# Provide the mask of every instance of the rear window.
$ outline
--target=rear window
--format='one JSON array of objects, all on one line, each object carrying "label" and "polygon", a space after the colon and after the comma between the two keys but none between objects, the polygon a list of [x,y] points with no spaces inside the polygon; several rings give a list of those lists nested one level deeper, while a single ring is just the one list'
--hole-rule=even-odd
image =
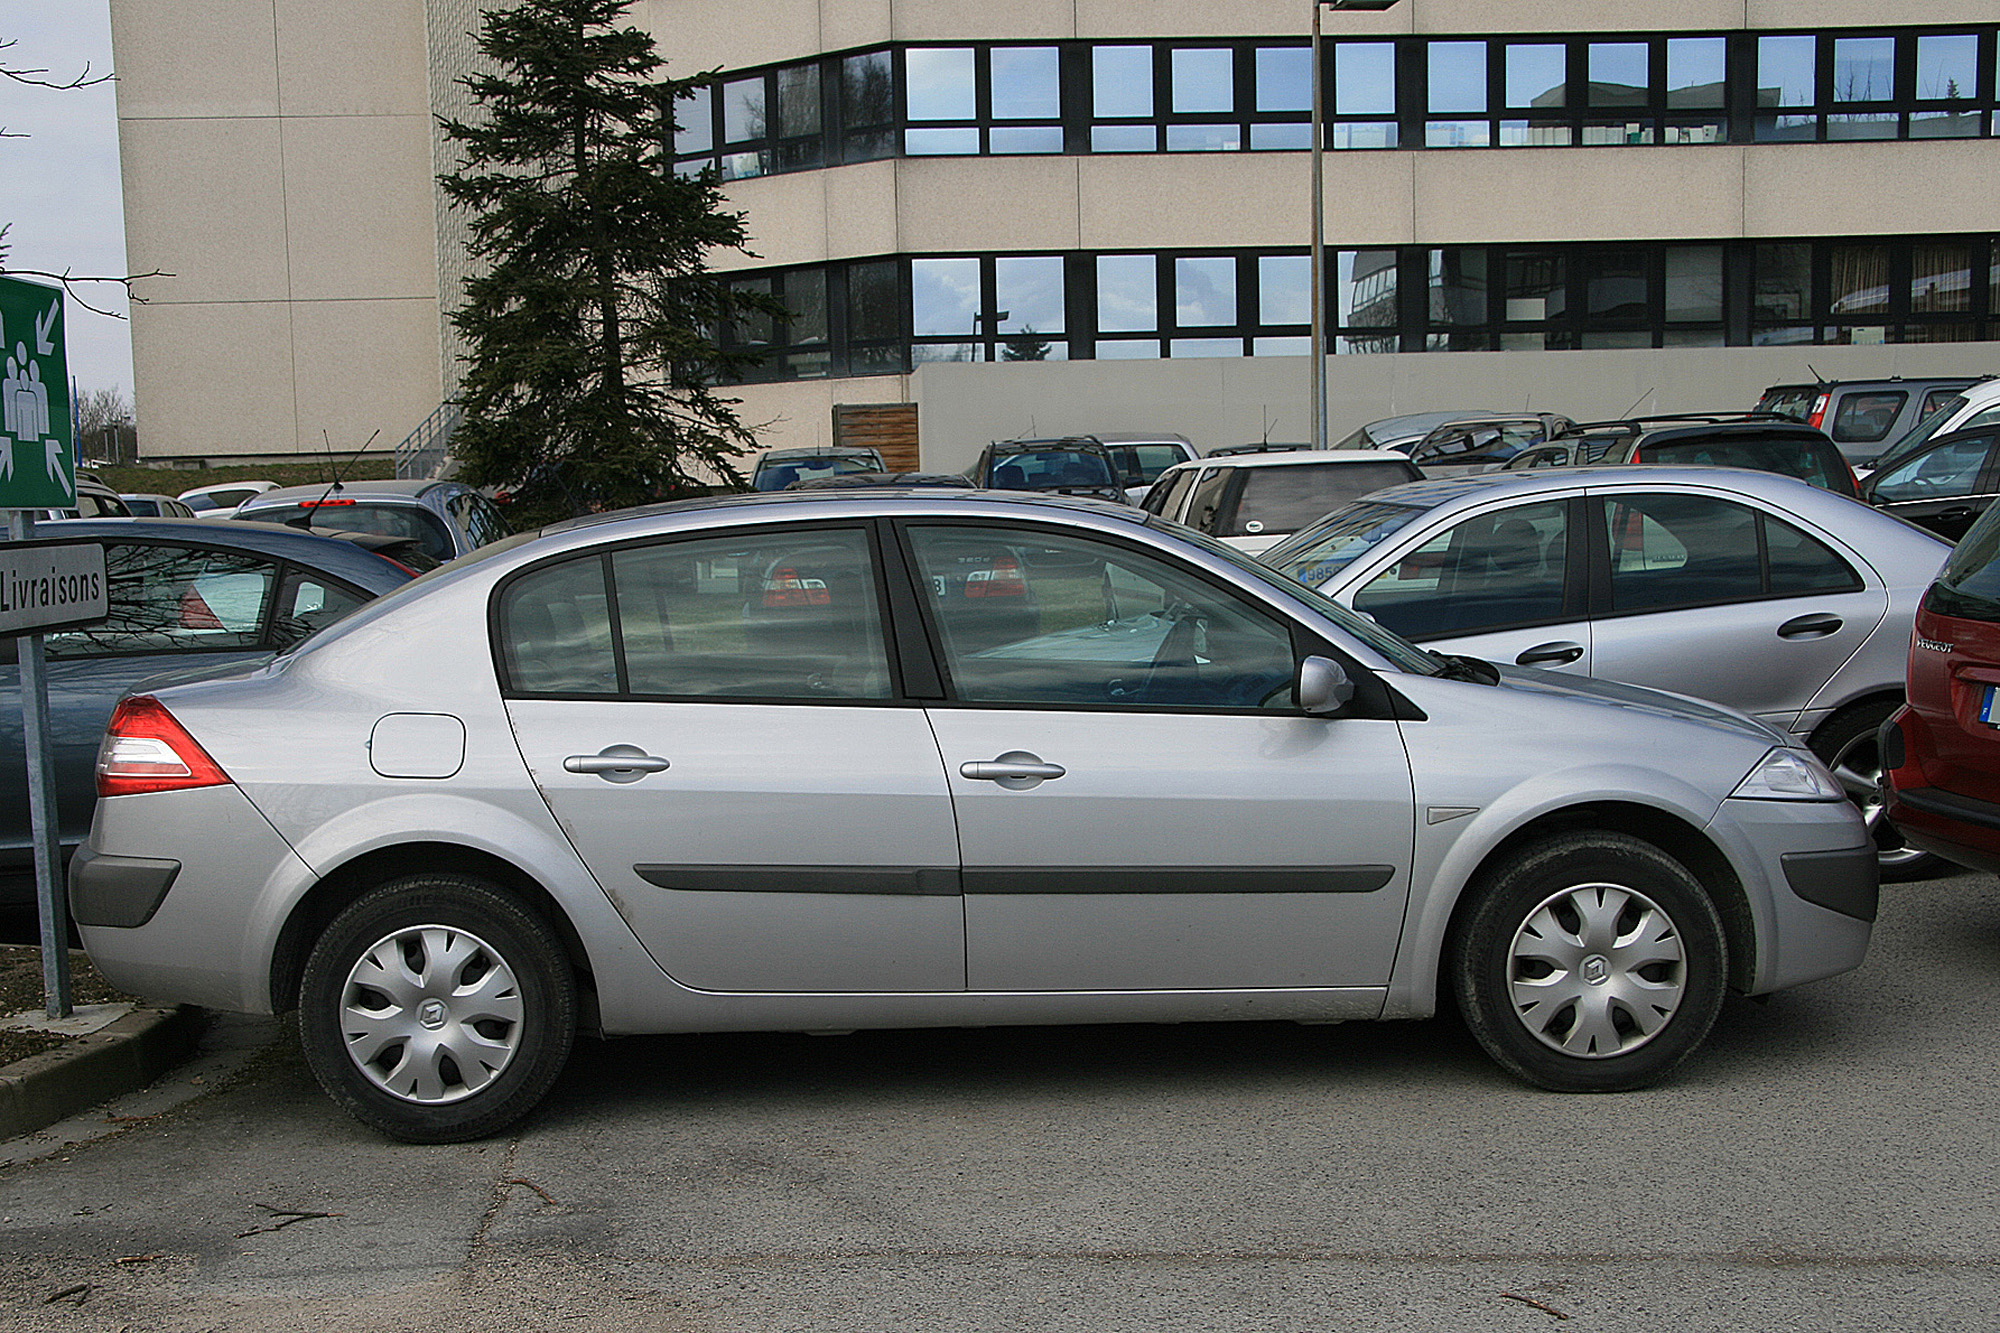
[{"label": "rear window", "polygon": [[1804,421],[1808,419],[1812,407],[1819,394],[1817,386],[1801,385],[1797,386],[1778,386],[1767,390],[1756,406],[1755,411],[1779,413]]},{"label": "rear window", "polygon": [[1262,556],[1263,562],[1312,589],[1321,587],[1348,565],[1428,511],[1416,506],[1363,501],[1349,505]]},{"label": "rear window", "polygon": [[1422,477],[1412,464],[1378,461],[1240,469],[1243,481],[1234,509],[1214,536],[1290,534],[1370,492]]},{"label": "rear window", "polygon": [[853,473],[879,471],[879,467],[871,460],[857,457],[827,456],[761,464],[753,479],[753,488],[758,491],[773,491],[782,490],[797,482]]},{"label": "rear window", "polygon": [[1127,486],[1150,485],[1170,466],[1188,459],[1187,451],[1175,444],[1128,444],[1106,445],[1123,475]]},{"label": "rear window", "polygon": [[990,482],[991,488],[1007,490],[1044,490],[1075,487],[1111,487],[1117,484],[1103,455],[1077,450],[1042,450],[1006,454],[995,457]]},{"label": "rear window", "polygon": [[1925,599],[1929,607],[1940,615],[1989,623],[2000,623],[2000,505],[1989,507],[1957,545]]},{"label": "rear window", "polygon": [[1633,462],[1749,468],[1793,476],[1823,488],[1853,495],[1852,483],[1844,464],[1837,465],[1819,438],[1809,436],[1787,437],[1745,437],[1678,440],[1642,444]]},{"label": "rear window", "polygon": [[415,542],[425,555],[441,563],[452,559],[456,553],[452,537],[442,520],[416,504],[395,505],[341,500],[317,504],[272,506],[239,513],[240,518],[299,527],[322,532],[353,532],[392,537]]}]

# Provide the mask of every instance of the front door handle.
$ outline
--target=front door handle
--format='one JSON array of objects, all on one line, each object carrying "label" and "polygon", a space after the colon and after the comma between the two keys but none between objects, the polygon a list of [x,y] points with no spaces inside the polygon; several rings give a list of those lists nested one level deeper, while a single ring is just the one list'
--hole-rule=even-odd
[{"label": "front door handle", "polygon": [[961,764],[959,771],[962,777],[970,780],[991,781],[1011,790],[1028,790],[1043,781],[1064,777],[1066,769],[1058,764],[1044,762],[1036,755],[1023,751],[1009,751],[990,761],[972,761]]},{"label": "front door handle", "polygon": [[1782,624],[1776,630],[1778,637],[1792,639],[1825,637],[1839,631],[1844,623],[1841,617],[1830,613],[1813,613],[1797,617]]},{"label": "front door handle", "polygon": [[1515,659],[1517,665],[1566,664],[1579,660],[1585,651],[1582,645],[1568,641],[1553,641],[1525,649]]},{"label": "front door handle", "polygon": [[649,755],[638,747],[620,744],[607,747],[596,755],[572,755],[563,759],[563,768],[570,773],[599,775],[608,781],[621,784],[639,781],[648,774],[667,770],[671,766],[668,759]]}]

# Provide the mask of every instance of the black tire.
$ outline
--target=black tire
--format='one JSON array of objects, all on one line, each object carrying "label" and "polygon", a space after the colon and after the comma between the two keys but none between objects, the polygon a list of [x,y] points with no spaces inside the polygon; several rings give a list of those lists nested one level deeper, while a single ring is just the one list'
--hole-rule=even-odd
[{"label": "black tire", "polygon": [[1861,810],[1877,849],[1879,870],[1883,881],[1902,881],[1931,878],[1957,869],[1943,858],[1909,845],[1894,824],[1884,818],[1884,804],[1880,788],[1882,769],[1878,734],[1881,726],[1901,703],[1897,700],[1885,700],[1855,706],[1826,720],[1809,740],[1809,747],[1832,771],[1851,801]]},{"label": "black tire", "polygon": [[[1726,941],[1718,911],[1702,887],[1682,865],[1648,843],[1617,833],[1577,833],[1557,837],[1518,853],[1485,877],[1447,949],[1450,978],[1467,1028],[1499,1065],[1532,1084],[1558,1091],[1611,1093],[1657,1082],[1700,1044],[1720,1011],[1728,972]],[[1597,916],[1594,930],[1581,912]]]},{"label": "black tire", "polygon": [[[567,1061],[579,1019],[576,983],[563,947],[543,921],[493,886],[472,877],[450,874],[417,874],[380,885],[342,911],[315,942],[302,977],[299,1028],[307,1060],[327,1094],[357,1119],[399,1140],[430,1143],[457,1142],[493,1134],[525,1116],[547,1093]],[[385,960],[399,969],[399,976],[379,966]]]}]

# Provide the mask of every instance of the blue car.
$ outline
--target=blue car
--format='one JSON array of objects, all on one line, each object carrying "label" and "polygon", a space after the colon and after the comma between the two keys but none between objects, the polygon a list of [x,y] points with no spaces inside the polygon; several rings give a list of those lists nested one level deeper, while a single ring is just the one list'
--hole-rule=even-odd
[{"label": "blue car", "polygon": [[[413,569],[358,542],[267,524],[131,518],[66,521],[38,526],[36,537],[101,543],[105,549],[111,614],[100,624],[44,636],[61,842],[65,858],[88,835],[95,800],[94,760],[106,723],[118,698],[141,679],[203,668],[225,667],[271,656],[363,603],[412,579]],[[0,907],[34,902],[34,879],[19,668],[16,639],[0,637]]]}]

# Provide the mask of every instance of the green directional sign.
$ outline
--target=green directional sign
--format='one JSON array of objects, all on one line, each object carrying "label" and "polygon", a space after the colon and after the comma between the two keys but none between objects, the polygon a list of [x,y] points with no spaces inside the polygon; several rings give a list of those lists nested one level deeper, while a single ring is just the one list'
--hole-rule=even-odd
[{"label": "green directional sign", "polygon": [[0,276],[0,360],[4,365],[4,377],[0,377],[0,509],[74,508],[76,502],[70,396],[66,356],[62,289]]}]

